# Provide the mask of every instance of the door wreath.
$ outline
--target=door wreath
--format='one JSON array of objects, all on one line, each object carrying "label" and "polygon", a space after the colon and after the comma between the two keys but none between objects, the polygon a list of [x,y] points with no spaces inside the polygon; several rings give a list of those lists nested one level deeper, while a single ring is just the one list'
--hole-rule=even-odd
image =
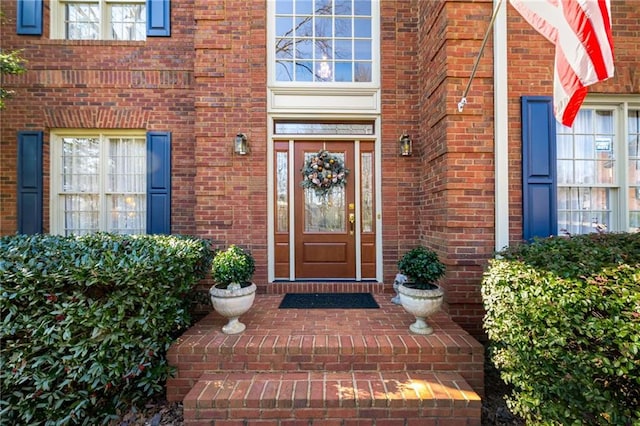
[{"label": "door wreath", "polygon": [[313,189],[318,196],[326,196],[335,187],[344,187],[349,170],[345,168],[344,163],[339,157],[323,149],[308,159],[301,171],[303,176],[301,186],[305,188]]}]

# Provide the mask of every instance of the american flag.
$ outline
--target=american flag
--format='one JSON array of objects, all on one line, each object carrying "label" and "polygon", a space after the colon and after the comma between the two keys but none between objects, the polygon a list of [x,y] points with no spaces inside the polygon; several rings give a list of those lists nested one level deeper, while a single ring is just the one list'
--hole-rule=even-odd
[{"label": "american flag", "polygon": [[571,127],[575,118],[586,95],[588,86],[607,79],[614,75],[613,45],[610,0],[510,0],[511,4],[524,18],[529,24],[555,45],[554,87],[553,91],[554,107],[556,119],[564,125]]}]

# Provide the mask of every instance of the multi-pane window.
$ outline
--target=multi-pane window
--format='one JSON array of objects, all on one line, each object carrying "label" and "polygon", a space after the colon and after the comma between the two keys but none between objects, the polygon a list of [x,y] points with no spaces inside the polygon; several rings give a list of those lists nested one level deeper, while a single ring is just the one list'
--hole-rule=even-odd
[{"label": "multi-pane window", "polygon": [[54,0],[52,4],[52,11],[55,21],[52,26],[57,27],[60,38],[75,40],[146,40],[146,4],[144,0]]},{"label": "multi-pane window", "polygon": [[275,0],[275,78],[277,82],[372,82],[374,53],[373,48],[373,13],[371,0]]},{"label": "multi-pane window", "polygon": [[128,234],[141,234],[146,232],[146,142],[145,137],[96,134],[98,135],[86,135],[60,136],[54,139],[52,146],[52,232],[65,235],[74,234],[83,234],[100,231]]},{"label": "multi-pane window", "polygon": [[582,234],[601,230],[616,231],[638,231],[640,227],[640,155],[639,147],[640,123],[640,109],[626,103],[622,105],[583,106],[571,128],[557,124],[558,233]]}]

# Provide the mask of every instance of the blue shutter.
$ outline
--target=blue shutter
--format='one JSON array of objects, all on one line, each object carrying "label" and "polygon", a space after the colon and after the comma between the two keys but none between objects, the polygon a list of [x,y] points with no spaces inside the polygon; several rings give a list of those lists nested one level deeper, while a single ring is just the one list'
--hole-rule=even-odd
[{"label": "blue shutter", "polygon": [[147,132],[147,234],[171,234],[171,136],[170,132]]},{"label": "blue shutter", "polygon": [[17,13],[16,26],[17,34],[22,35],[42,35],[43,8],[43,4],[42,0],[17,0]]},{"label": "blue shutter", "polygon": [[546,237],[557,234],[557,201],[556,178],[556,123],[553,113],[552,97],[544,97],[533,96],[521,98],[522,113],[523,185],[523,236],[526,241],[536,237]]},{"label": "blue shutter", "polygon": [[31,234],[42,233],[43,225],[43,166],[43,131],[24,131],[18,132],[17,169],[18,174],[17,179],[18,184],[17,197],[18,233],[23,234]]},{"label": "blue shutter", "polygon": [[146,0],[147,18],[147,37],[160,36],[170,36],[170,0]]}]

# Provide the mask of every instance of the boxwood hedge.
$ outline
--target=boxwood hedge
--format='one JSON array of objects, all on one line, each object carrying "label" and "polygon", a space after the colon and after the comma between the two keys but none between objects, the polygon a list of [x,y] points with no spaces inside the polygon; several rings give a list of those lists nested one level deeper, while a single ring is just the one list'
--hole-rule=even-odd
[{"label": "boxwood hedge", "polygon": [[530,424],[559,425],[635,425],[640,424],[640,234],[594,234],[574,237],[552,237],[509,248],[492,261],[483,279],[482,292],[486,313],[484,325],[490,341],[490,356],[505,381],[514,387],[507,401],[512,411],[520,415]]},{"label": "boxwood hedge", "polygon": [[209,271],[212,253],[208,242],[199,239],[177,236],[123,236],[100,233],[78,237],[66,237],[47,235],[0,237],[0,315],[2,323],[0,357],[0,418],[2,424],[57,425],[106,423],[122,408],[162,390],[165,379],[172,373],[164,355],[177,332],[190,324],[189,301],[194,285]]}]

